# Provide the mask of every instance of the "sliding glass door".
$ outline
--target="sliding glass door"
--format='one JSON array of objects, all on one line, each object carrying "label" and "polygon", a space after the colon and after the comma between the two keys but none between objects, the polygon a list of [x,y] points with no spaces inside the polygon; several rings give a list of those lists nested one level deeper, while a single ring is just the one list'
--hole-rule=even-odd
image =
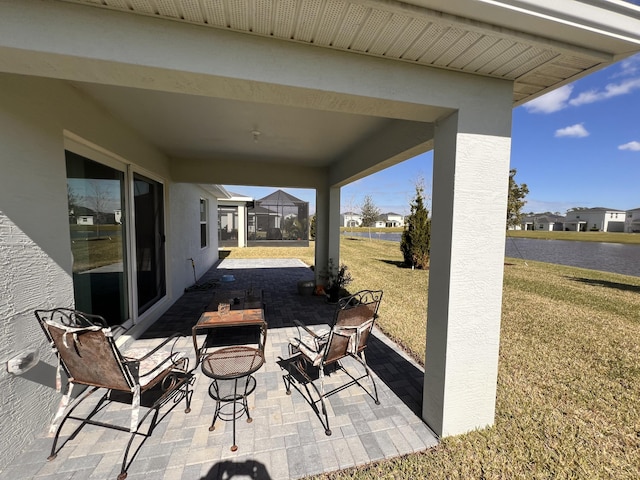
[{"label": "sliding glass door", "polygon": [[162,184],[138,174],[134,174],[135,235],[138,314],[141,314],[166,295],[165,253],[164,248],[165,244],[164,221],[164,196]]},{"label": "sliding glass door", "polygon": [[126,165],[103,158],[98,162],[66,150],[67,184],[69,219],[69,228],[73,259],[73,273],[74,293],[76,308],[84,312],[102,315],[110,325],[122,325],[126,327],[166,295],[165,233],[164,228],[164,184],[129,170]]},{"label": "sliding glass door", "polygon": [[73,259],[73,281],[76,308],[84,312],[102,315],[110,325],[121,325],[130,318],[126,246],[126,216],[122,214],[125,210],[125,172],[88,159],[67,150],[66,156],[69,227]]}]

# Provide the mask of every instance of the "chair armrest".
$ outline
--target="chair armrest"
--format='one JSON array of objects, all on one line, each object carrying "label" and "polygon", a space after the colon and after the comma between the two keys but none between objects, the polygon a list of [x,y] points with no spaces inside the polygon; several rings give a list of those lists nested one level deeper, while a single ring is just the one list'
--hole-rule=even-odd
[{"label": "chair armrest", "polygon": [[[176,333],[167,338],[154,348],[143,355],[139,357],[127,355],[123,357],[126,363],[129,367],[136,378],[140,378],[152,376],[158,372],[163,370],[172,364],[172,368],[178,368],[182,370],[188,370],[188,366],[189,360],[179,352],[175,352],[174,349],[180,335]],[[143,373],[140,372],[141,364],[164,348],[166,353],[160,358],[153,359],[156,363],[150,369],[148,364]],[[165,347],[173,340],[170,350]]]},{"label": "chair armrest", "polygon": [[180,335],[177,333],[175,333],[166,339],[153,349],[147,353],[142,357],[135,360],[142,361],[146,359],[167,345],[170,341],[174,340],[174,345],[172,345],[171,352],[171,356],[173,356],[173,350],[178,339]]},{"label": "chair armrest", "polygon": [[[315,351],[320,351],[322,346],[326,341],[329,332],[319,335],[315,332],[299,321],[294,319],[294,324],[298,331],[298,335],[297,340],[308,348]],[[313,345],[309,345],[303,341],[304,339],[313,341]]]},{"label": "chair armrest", "polygon": [[295,319],[293,320],[294,324],[298,330],[298,334],[300,338],[300,332],[301,327],[305,332],[311,336],[316,339],[319,339],[323,337],[319,335],[314,332],[301,322]]}]

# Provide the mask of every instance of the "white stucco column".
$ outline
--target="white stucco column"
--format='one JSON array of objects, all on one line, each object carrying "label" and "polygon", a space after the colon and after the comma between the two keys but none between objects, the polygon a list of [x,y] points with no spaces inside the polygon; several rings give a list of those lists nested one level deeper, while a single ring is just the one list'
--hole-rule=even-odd
[{"label": "white stucco column", "polygon": [[238,223],[237,227],[238,237],[238,247],[246,247],[246,241],[247,221],[246,223],[247,215],[247,210],[246,205],[238,205]]},{"label": "white stucco column", "polygon": [[320,275],[324,274],[330,258],[334,260],[334,265],[339,265],[340,245],[340,187],[325,187],[316,189],[316,222],[315,269],[316,283],[320,284],[324,284],[325,279]]},{"label": "white stucco column", "polygon": [[503,277],[506,210],[510,152],[510,110],[495,112],[465,112],[461,110],[438,123],[435,130],[434,155],[431,253],[424,392],[423,397],[423,419],[439,436],[449,436],[492,425],[494,421]]}]

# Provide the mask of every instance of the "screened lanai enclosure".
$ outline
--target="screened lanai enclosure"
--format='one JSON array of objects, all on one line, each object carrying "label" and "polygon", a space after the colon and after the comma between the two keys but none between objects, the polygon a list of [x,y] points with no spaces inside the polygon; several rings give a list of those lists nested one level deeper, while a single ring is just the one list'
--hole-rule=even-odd
[{"label": "screened lanai enclosure", "polygon": [[247,236],[247,246],[254,246],[266,244],[272,246],[278,245],[295,246],[308,246],[309,238],[309,203],[293,196],[282,190],[278,190],[273,193],[255,201],[253,207],[248,209]]}]

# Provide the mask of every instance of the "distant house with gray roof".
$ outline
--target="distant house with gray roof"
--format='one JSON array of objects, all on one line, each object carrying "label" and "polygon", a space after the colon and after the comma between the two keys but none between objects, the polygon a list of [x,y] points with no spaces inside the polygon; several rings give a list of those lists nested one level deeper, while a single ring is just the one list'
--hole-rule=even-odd
[{"label": "distant house with gray roof", "polygon": [[404,217],[398,213],[389,212],[380,215],[375,223],[375,227],[385,228],[398,227],[402,227],[404,224]]},{"label": "distant house with gray roof", "polygon": [[568,211],[564,223],[564,229],[570,231],[591,231],[614,232],[624,232],[625,228],[625,221],[627,216],[627,212],[615,209],[600,207],[590,208]]},{"label": "distant house with gray roof", "polygon": [[626,211],[625,226],[625,232],[632,233],[640,233],[640,207],[633,209]]},{"label": "distant house with gray roof", "polygon": [[560,231],[564,230],[564,223],[565,217],[560,215],[554,214],[546,211],[545,213],[533,214],[523,217],[521,230],[551,231]]}]

